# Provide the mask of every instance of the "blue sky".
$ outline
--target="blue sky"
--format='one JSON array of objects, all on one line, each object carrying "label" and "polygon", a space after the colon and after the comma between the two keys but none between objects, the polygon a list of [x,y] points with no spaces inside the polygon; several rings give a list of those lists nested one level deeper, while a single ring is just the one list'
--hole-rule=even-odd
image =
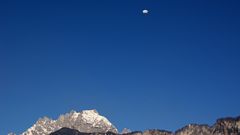
[{"label": "blue sky", "polygon": [[[107,117],[120,130],[125,127],[135,130],[142,130],[152,128],[175,130],[189,123],[201,123],[212,124],[219,117],[240,115],[240,104],[239,100],[240,90],[240,17],[239,0],[233,0],[226,1],[220,0],[203,0],[199,1],[185,0],[85,0],[80,0],[24,1],[11,0],[13,1],[0,1],[0,115],[0,134],[4,135],[11,131],[19,133],[27,129],[40,117],[46,116],[56,118],[61,114],[72,110],[97,109],[99,113]],[[145,16],[141,13],[144,8],[149,9],[150,14]]]}]

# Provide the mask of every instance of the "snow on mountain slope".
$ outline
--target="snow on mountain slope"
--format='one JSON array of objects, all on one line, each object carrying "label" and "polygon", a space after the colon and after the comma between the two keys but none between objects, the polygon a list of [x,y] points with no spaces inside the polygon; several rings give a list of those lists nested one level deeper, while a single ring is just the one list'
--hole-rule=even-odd
[{"label": "snow on mountain slope", "polygon": [[46,117],[39,119],[33,126],[23,133],[21,134],[24,135],[47,135],[64,127],[75,129],[81,132],[87,132],[85,133],[96,132],[100,132],[105,133],[109,131],[112,132],[116,133],[118,132],[114,125],[110,123],[108,119],[103,116],[102,116],[95,110],[86,110],[79,112],[73,111],[69,113],[63,114],[65,115],[60,115],[58,119],[57,120],[53,120]]}]

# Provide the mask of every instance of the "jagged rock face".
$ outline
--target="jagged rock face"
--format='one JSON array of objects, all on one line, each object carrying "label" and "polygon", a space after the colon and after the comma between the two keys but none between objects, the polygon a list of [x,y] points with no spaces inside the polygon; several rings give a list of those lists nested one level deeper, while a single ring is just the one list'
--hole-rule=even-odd
[{"label": "jagged rock face", "polygon": [[47,135],[64,127],[65,127],[78,130],[78,131],[86,133],[97,132],[105,133],[109,131],[112,132],[116,133],[118,132],[114,125],[109,122],[106,118],[100,115],[99,114],[96,110],[84,110],[86,111],[79,112],[73,111],[64,115],[61,115],[57,120],[53,120],[46,117],[43,118],[38,120],[33,126],[26,131],[27,132],[22,133],[22,135]]},{"label": "jagged rock face", "polygon": [[190,125],[186,126],[179,130],[174,133],[177,135],[210,135],[211,133],[211,128],[209,126],[205,125],[189,124]]},{"label": "jagged rock face", "polygon": [[236,118],[228,118],[218,119],[217,121],[212,128],[212,132],[214,135],[218,135],[222,134],[227,135],[240,135],[240,116]]},{"label": "jagged rock face", "polygon": [[226,118],[218,119],[216,123],[212,126],[211,127],[207,125],[201,125],[191,124],[175,132],[177,133],[174,134],[179,135],[240,135],[240,117],[236,117],[238,118]]}]

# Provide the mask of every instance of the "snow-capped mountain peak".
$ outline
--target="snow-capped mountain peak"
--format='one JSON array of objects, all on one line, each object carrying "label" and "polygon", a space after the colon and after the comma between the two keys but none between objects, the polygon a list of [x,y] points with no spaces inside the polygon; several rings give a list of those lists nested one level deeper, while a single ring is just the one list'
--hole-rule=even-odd
[{"label": "snow-capped mountain peak", "polygon": [[86,122],[95,126],[97,126],[101,121],[105,124],[109,126],[112,126],[112,124],[104,117],[100,115],[99,114],[96,110],[84,110],[86,111],[82,111],[82,119]]},{"label": "snow-capped mountain peak", "polygon": [[45,117],[40,119],[30,128],[25,132],[21,134],[24,135],[47,135],[50,133],[60,129],[60,128],[64,127],[76,129],[80,131],[80,132],[84,132],[88,133],[89,132],[100,132],[105,133],[109,131],[116,133],[118,132],[114,125],[106,118],[105,117],[100,115],[96,110],[85,110],[80,112],[72,111],[63,115],[60,115],[58,119],[57,120],[53,120],[49,118]]}]

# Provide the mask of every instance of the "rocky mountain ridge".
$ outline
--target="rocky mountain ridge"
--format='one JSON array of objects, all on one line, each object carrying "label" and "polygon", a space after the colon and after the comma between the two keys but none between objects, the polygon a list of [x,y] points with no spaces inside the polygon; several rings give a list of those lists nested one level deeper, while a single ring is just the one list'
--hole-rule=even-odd
[{"label": "rocky mountain ridge", "polygon": [[80,132],[77,130],[67,128],[63,128],[57,131],[50,134],[51,135],[240,135],[240,115],[239,117],[233,118],[227,117],[229,118],[222,118],[217,120],[215,124],[211,126],[205,125],[194,124],[190,124],[174,132],[163,130],[157,130],[157,129],[142,131],[144,132],[139,131],[131,132],[130,133],[118,134],[112,132],[102,133],[84,133]]},{"label": "rocky mountain ridge", "polygon": [[[132,132],[128,129],[124,129],[122,133],[118,133],[117,129],[108,119],[101,115],[95,110],[85,110],[80,112],[72,111],[63,115],[60,115],[58,119],[54,120],[47,117],[44,117],[40,119],[31,127],[20,135],[240,135],[240,116],[235,118],[229,117],[225,118],[221,118],[216,121],[216,123],[211,126],[208,125],[190,124],[174,132],[164,130],[160,130],[156,129],[143,131],[136,131]],[[11,135],[15,135],[12,132]]]}]

